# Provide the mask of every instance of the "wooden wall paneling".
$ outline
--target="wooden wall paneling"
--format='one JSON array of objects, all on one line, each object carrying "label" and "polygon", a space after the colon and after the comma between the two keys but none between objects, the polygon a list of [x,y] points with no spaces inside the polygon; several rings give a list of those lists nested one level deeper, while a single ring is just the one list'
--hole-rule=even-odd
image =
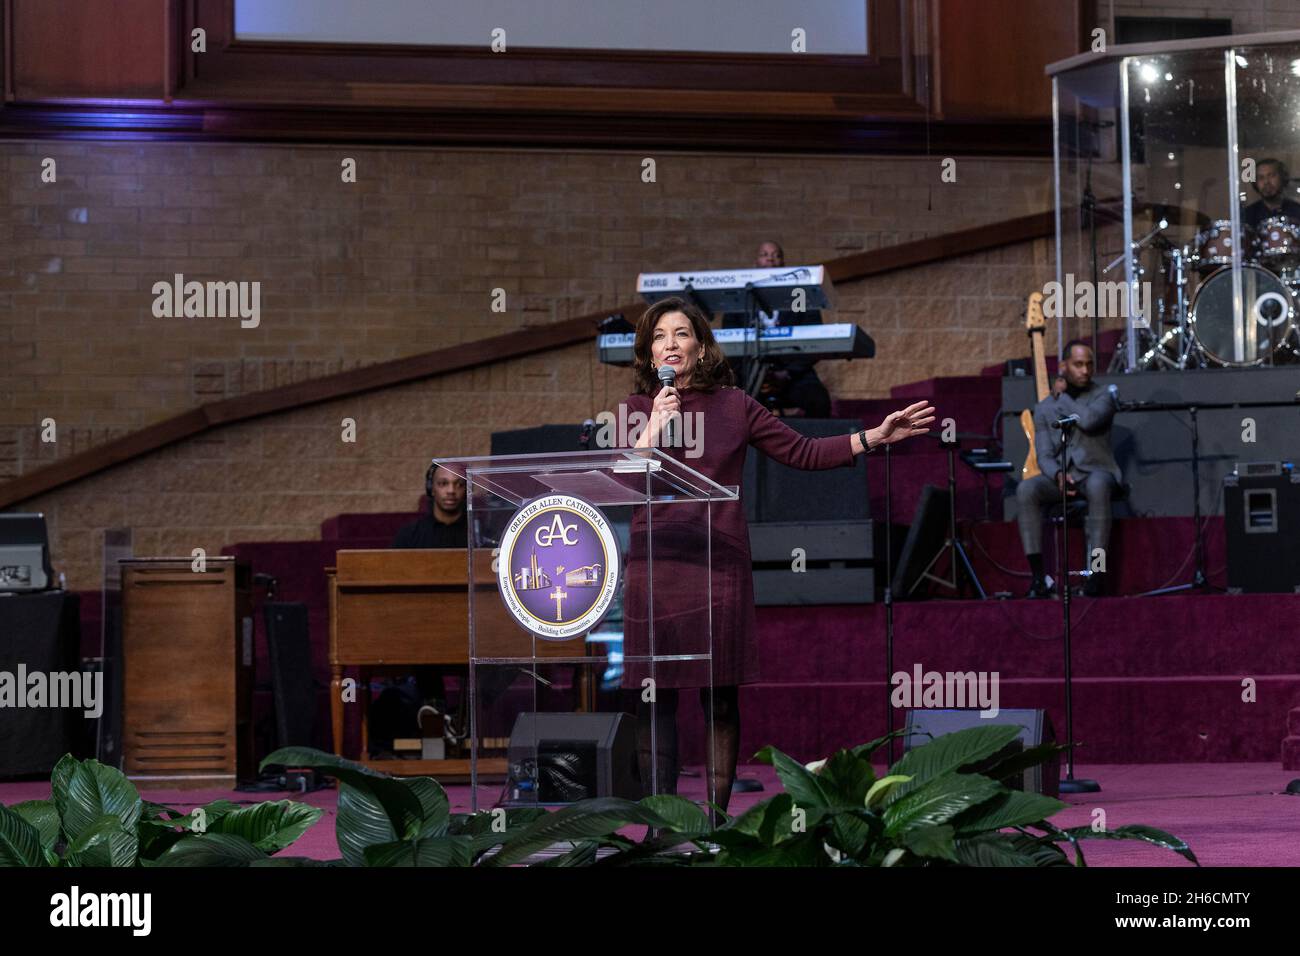
[{"label": "wooden wall paneling", "polygon": [[1079,0],[939,0],[939,54],[942,61],[941,107],[945,117],[1009,117],[1051,120],[1050,84],[1043,71],[1048,63],[1076,54],[1083,49],[1082,10]]},{"label": "wooden wall paneling", "polygon": [[14,97],[19,100],[100,98],[105,99],[161,98],[164,91],[164,5],[158,0],[104,0],[90,3],[83,0],[11,0]]}]

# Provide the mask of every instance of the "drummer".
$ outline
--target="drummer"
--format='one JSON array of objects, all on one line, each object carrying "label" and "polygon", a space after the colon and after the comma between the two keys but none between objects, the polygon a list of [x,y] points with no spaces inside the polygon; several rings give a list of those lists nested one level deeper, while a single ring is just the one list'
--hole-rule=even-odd
[{"label": "drummer", "polygon": [[1258,161],[1256,168],[1256,179],[1252,186],[1260,198],[1244,208],[1242,215],[1243,223],[1256,230],[1265,219],[1284,215],[1300,225],[1300,203],[1284,196],[1289,182],[1289,173],[1285,165],[1277,158],[1266,158]]}]

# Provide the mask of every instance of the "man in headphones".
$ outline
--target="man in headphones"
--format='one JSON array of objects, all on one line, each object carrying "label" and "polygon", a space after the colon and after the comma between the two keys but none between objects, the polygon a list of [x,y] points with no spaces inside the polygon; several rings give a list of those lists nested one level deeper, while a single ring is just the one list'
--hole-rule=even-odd
[{"label": "man in headphones", "polygon": [[[414,667],[414,680],[390,680],[371,708],[369,723],[372,756],[390,756],[394,738],[425,736],[418,724],[420,714],[426,703],[431,703],[438,714],[447,714],[446,691],[443,678],[448,673],[458,676],[463,687],[468,676],[465,667]],[[446,469],[431,464],[425,475],[425,487],[428,509],[420,518],[402,527],[390,546],[395,549],[467,548],[466,482]]]},{"label": "man in headphones", "polygon": [[392,549],[467,548],[466,487],[465,481],[445,469],[431,465],[426,475],[425,489],[429,504],[428,513],[401,528],[393,540]]},{"label": "man in headphones", "polygon": [[1285,215],[1300,225],[1300,203],[1286,197],[1285,193],[1289,182],[1289,173],[1284,163],[1276,158],[1263,158],[1256,165],[1256,179],[1252,186],[1260,198],[1246,207],[1242,215],[1243,222],[1256,230],[1262,221],[1270,217]]}]

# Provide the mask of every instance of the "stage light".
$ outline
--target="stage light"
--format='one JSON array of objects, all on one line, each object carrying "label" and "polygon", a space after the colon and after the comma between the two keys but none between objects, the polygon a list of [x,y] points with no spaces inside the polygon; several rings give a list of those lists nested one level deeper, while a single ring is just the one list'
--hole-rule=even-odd
[{"label": "stage light", "polygon": [[1172,187],[1176,190],[1181,190],[1181,182],[1175,182],[1174,187]]},{"label": "stage light", "polygon": [[1171,81],[1173,78],[1173,74],[1167,71],[1164,75],[1164,79],[1167,81]]},{"label": "stage light", "polygon": [[1244,57],[1239,54],[1235,55],[1235,59],[1237,66],[1244,69],[1248,66],[1248,62]]},{"label": "stage light", "polygon": [[1169,160],[1175,160],[1175,153],[1170,151],[1167,155]]},{"label": "stage light", "polygon": [[1140,69],[1140,75],[1142,80],[1147,83],[1153,83],[1158,80],[1159,75],[1155,67],[1150,64],[1143,64]]}]

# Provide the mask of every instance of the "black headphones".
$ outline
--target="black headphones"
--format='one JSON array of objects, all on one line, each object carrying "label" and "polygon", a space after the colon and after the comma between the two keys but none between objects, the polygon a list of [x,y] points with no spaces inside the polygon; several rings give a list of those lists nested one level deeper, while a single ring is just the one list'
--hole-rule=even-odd
[{"label": "black headphones", "polygon": [[431,463],[426,473],[425,480],[425,491],[428,498],[433,499],[434,476],[438,466],[436,463]]}]

